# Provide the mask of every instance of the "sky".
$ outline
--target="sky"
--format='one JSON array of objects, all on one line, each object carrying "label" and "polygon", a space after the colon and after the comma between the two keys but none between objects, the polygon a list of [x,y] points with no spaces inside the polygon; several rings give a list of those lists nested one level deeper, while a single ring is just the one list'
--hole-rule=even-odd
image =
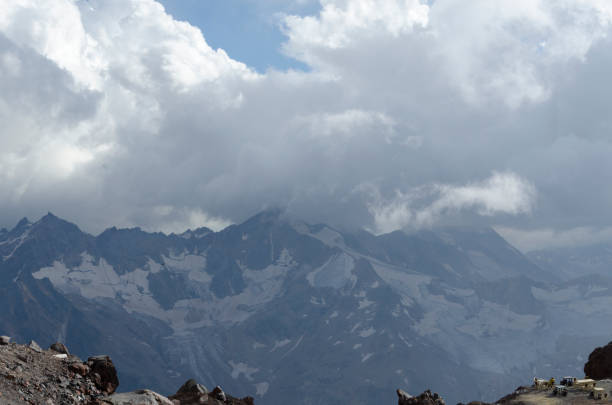
[{"label": "sky", "polygon": [[112,225],[174,232],[205,225],[217,230],[271,207],[281,207],[297,218],[347,228],[364,228],[376,233],[454,225],[492,226],[522,250],[612,241],[612,161],[610,72],[612,68],[612,4],[604,0],[432,0],[164,0],[3,0],[0,19],[0,227],[12,227],[24,215],[34,220],[50,211],[95,234]]},{"label": "sky", "polygon": [[286,38],[281,30],[282,16],[289,14],[305,16],[318,11],[320,4],[315,0],[290,1],[280,0],[161,0],[168,14],[179,20],[186,21],[200,29],[209,45],[214,49],[222,48],[234,59],[244,62],[251,68],[261,73],[265,73],[269,69],[285,70],[290,69],[309,70],[307,65],[285,54],[281,50],[282,45]]}]

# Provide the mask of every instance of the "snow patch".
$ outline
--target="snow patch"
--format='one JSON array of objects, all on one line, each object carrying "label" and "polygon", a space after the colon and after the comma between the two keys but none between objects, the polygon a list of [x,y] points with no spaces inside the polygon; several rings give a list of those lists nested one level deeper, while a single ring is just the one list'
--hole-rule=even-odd
[{"label": "snow patch", "polygon": [[375,303],[373,301],[369,301],[366,297],[365,299],[359,301],[358,306],[358,310],[364,309],[369,307]]},{"label": "snow patch", "polygon": [[273,348],[269,351],[272,352],[276,350],[276,349],[281,348],[289,344],[292,341],[289,339],[283,339],[285,340],[277,341],[275,342]]},{"label": "snow patch", "polygon": [[227,363],[232,367],[231,376],[233,379],[237,379],[242,373],[247,380],[251,381],[253,379],[252,375],[260,370],[257,368],[249,367],[248,364],[241,362],[236,363],[231,360]]},{"label": "snow patch", "polygon": [[352,272],[354,268],[354,259],[346,253],[342,252],[331,257],[327,262],[317,269],[307,275],[306,277],[310,285],[317,288],[324,287],[330,287],[336,289],[340,289],[344,287],[350,282],[354,285],[356,282],[356,278]]},{"label": "snow patch", "polygon": [[302,222],[298,222],[293,224],[293,228],[299,233],[307,235],[319,240],[326,245],[331,247],[335,247],[346,248],[346,245],[343,236],[338,232],[326,226],[324,226],[316,232],[312,232],[310,226]]},{"label": "snow patch", "polygon": [[254,384],[254,385],[256,389],[256,395],[262,397],[266,394],[270,386],[268,382],[262,382],[260,383]]},{"label": "snow patch", "polygon": [[365,330],[362,330],[359,334],[360,337],[365,338],[369,337],[376,333],[376,330],[373,328],[371,327]]},{"label": "snow patch", "polygon": [[379,277],[400,294],[411,299],[418,300],[424,298],[422,291],[430,283],[432,279],[431,277],[416,273],[409,270],[398,268],[372,259],[370,262],[373,268]]},{"label": "snow patch", "polygon": [[373,353],[368,353],[366,354],[362,354],[361,357],[361,361],[362,363],[366,361],[371,357],[372,357]]},{"label": "snow patch", "polygon": [[[2,257],[3,261],[6,261],[10,259],[14,254],[22,245],[28,236],[30,232],[30,229],[28,228],[25,232],[16,238],[9,240],[4,241],[1,243],[2,245],[7,244],[7,245],[14,244],[16,244],[15,245],[12,250],[8,255]],[[31,224],[27,226],[29,227],[32,225]]]},{"label": "snow patch", "polygon": [[312,296],[311,295],[310,302],[311,304],[318,305],[325,305],[326,303],[325,299],[324,298],[320,298],[320,299],[316,297]]},{"label": "snow patch", "polygon": [[536,287],[532,287],[531,290],[533,295],[536,299],[550,303],[560,303],[578,300],[582,298],[580,291],[578,286],[573,286],[568,288],[556,290],[549,290],[541,289]]},{"label": "snow patch", "polygon": [[[83,252],[81,265],[69,268],[61,261],[54,262],[52,266],[42,268],[33,274],[36,279],[48,278],[53,285],[64,293],[77,294],[89,299],[110,298],[121,297],[123,307],[130,313],[135,312],[154,317],[167,323],[173,328],[175,335],[180,335],[192,330],[220,323],[230,325],[244,321],[259,307],[279,295],[286,275],[296,264],[286,249],[283,250],[277,263],[262,270],[254,271],[243,267],[243,273],[247,286],[241,294],[220,299],[210,292],[208,286],[212,277],[205,272],[206,260],[204,256],[185,253],[163,257],[163,264],[150,260],[143,268],[119,276],[113,268],[102,258],[96,261],[91,255]],[[172,309],[165,310],[155,301],[149,289],[148,277],[150,273],[156,273],[164,269],[185,276],[198,287],[202,294],[198,298],[178,300]]]},{"label": "snow patch", "polygon": [[[56,260],[51,266],[44,267],[32,274],[34,278],[39,279],[47,278],[55,287],[66,293],[77,294],[89,299],[98,298],[115,298],[120,291],[118,290],[126,290],[126,283],[121,283],[121,279],[112,266],[107,263],[104,259],[100,259],[98,263],[95,262],[92,256],[86,253],[81,253],[82,261],[78,267],[72,268],[66,267],[64,263]],[[145,285],[135,285],[133,289],[137,293],[137,287],[141,287],[148,292],[148,281]],[[135,280],[141,281],[141,277],[136,277]]]},{"label": "snow patch", "polygon": [[514,313],[504,306],[488,302],[484,302],[483,306],[476,316],[465,321],[455,329],[476,338],[496,336],[507,331],[514,331],[524,333],[531,331],[537,327],[541,316],[535,315],[522,315]]}]

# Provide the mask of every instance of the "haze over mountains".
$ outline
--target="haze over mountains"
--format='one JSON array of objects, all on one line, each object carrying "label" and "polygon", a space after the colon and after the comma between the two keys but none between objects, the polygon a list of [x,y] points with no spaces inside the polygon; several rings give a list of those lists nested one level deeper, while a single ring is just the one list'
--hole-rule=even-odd
[{"label": "haze over mountains", "polygon": [[444,228],[407,234],[399,231],[377,236],[364,231],[341,232],[323,224],[313,225],[286,217],[280,211],[270,210],[218,232],[203,228],[179,234],[148,233],[138,229],[108,229],[96,237],[80,231],[77,226],[49,214],[33,224],[24,218],[13,229],[0,231],[0,302],[6,313],[0,320],[0,330],[20,341],[34,339],[45,345],[57,340],[66,342],[73,352],[87,354],[103,352],[116,359],[123,391],[146,386],[167,394],[192,376],[206,385],[220,385],[237,395],[256,394],[257,403],[278,404],[288,400],[301,404],[338,403],[373,404],[392,399],[397,386],[416,393],[428,387],[441,393],[451,403],[473,399],[494,400],[534,375],[579,375],[588,352],[609,340],[608,318],[612,315],[612,279],[604,274],[590,276],[590,267],[563,268],[560,276],[554,264],[560,252],[539,252],[527,258],[489,228]]}]

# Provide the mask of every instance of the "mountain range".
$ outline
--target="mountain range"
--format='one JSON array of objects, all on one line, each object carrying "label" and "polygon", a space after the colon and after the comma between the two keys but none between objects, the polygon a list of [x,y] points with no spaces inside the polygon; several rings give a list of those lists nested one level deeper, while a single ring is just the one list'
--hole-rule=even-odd
[{"label": "mountain range", "polygon": [[478,398],[491,401],[527,382],[525,376],[579,375],[590,350],[609,341],[612,310],[612,278],[607,273],[604,253],[596,266],[571,264],[569,257],[576,252],[544,251],[522,254],[490,228],[457,227],[374,235],[365,231],[342,231],[323,224],[312,225],[288,216],[279,210],[267,210],[216,233],[204,227],[179,234],[149,233],[138,228],[126,229],[109,228],[96,237],[81,231],[76,225],[50,214],[33,223],[24,218],[12,230],[0,229],[0,332],[22,341],[34,339],[44,345],[64,341],[76,355],[103,353],[114,357],[123,391],[146,387],[168,395],[190,377],[209,385],[219,384],[239,396],[254,395],[259,404],[371,404],[394,401],[393,391],[400,386],[414,393],[429,388],[443,394],[449,403]]}]

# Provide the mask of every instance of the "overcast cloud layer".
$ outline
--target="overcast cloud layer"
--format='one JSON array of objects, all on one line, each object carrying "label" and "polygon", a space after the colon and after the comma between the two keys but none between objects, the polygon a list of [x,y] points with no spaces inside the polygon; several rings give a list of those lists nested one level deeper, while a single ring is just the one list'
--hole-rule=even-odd
[{"label": "overcast cloud layer", "polygon": [[[0,17],[0,225],[10,227],[25,215],[36,218],[50,210],[95,233],[111,225],[170,231],[205,225],[219,228],[271,206],[285,206],[289,212],[310,221],[362,227],[379,232],[452,223],[493,224],[511,238],[524,249],[554,245],[558,235],[582,235],[586,238],[609,239],[612,216],[611,84],[612,44],[608,38],[612,21],[612,3],[605,0],[438,0],[429,3],[416,0],[322,0],[318,15],[277,17],[287,39],[282,51],[311,67],[309,71],[268,71],[261,75],[220,49],[211,49],[197,27],[175,20],[154,0],[3,0]],[[566,244],[576,243],[573,236],[557,239]]]}]

